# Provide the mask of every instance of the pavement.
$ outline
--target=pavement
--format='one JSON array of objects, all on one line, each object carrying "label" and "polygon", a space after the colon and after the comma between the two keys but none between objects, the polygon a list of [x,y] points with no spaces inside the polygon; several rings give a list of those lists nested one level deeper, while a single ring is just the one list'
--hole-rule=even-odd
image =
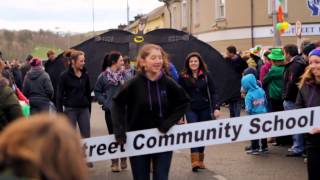
[{"label": "pavement", "polygon": [[[270,153],[259,155],[247,155],[244,150],[244,147],[250,143],[248,142],[241,142],[237,143],[218,145],[206,147],[205,156],[205,162],[207,169],[197,173],[191,172],[190,153],[190,149],[179,150],[174,152],[170,173],[170,179],[173,180],[307,180],[307,174],[306,165],[301,157],[285,157],[288,147],[281,147],[269,145]],[[129,180],[133,179],[131,175],[130,166],[125,170],[118,173],[112,173],[110,168],[111,162],[109,160],[94,163],[94,168],[90,169],[89,172],[91,180]],[[101,109],[98,104],[94,103],[92,108],[91,127],[92,136],[100,136],[108,134],[104,118],[104,113]],[[221,118],[225,118],[229,116],[227,108],[221,108]],[[243,111],[241,115],[245,115]]]}]

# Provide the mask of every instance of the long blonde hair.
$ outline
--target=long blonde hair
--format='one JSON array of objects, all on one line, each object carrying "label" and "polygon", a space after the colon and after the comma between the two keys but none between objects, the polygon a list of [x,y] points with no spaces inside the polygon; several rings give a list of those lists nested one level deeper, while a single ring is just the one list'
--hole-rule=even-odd
[{"label": "long blonde hair", "polygon": [[303,75],[300,77],[301,79],[298,84],[299,89],[301,89],[306,82],[313,83],[315,83],[315,78],[311,70],[310,66],[308,66],[305,71]]},{"label": "long blonde hair", "polygon": [[147,45],[143,45],[140,49],[137,58],[137,71],[140,72],[144,71],[145,70],[142,64],[142,60],[143,62],[149,54],[152,49],[160,50],[161,54],[162,54],[163,64],[163,69],[168,75],[169,71],[169,64],[168,57],[167,53],[163,50],[163,48],[158,45],[154,44],[145,44]]},{"label": "long blonde hair", "polygon": [[88,178],[87,169],[85,162],[84,155],[80,143],[80,138],[65,117],[60,115],[39,114],[39,115],[32,116],[27,120],[23,118],[16,120],[6,128],[5,128],[0,137],[0,171],[11,170],[13,174],[19,177],[23,177],[41,179],[59,180],[66,179],[71,179],[84,180]]}]

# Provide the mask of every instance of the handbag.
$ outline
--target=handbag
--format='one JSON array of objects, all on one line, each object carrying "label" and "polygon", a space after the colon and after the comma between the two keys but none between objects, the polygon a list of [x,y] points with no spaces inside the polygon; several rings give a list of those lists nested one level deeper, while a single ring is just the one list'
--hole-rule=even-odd
[{"label": "handbag", "polygon": [[214,112],[212,112],[213,109],[212,104],[212,100],[210,91],[209,86],[207,75],[205,75],[205,79],[207,87],[207,92],[209,100],[210,109],[210,113],[212,120],[215,120],[216,119],[213,115]]}]

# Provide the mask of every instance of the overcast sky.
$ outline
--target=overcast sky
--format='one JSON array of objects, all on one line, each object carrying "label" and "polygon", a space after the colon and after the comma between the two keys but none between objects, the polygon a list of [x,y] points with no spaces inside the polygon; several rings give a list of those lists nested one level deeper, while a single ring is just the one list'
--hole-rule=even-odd
[{"label": "overcast sky", "polygon": [[[39,30],[40,28],[46,30],[70,32],[85,32],[92,31],[93,27],[92,8],[94,3],[94,26],[95,30],[105,30],[111,28],[116,28],[120,24],[126,24],[127,20],[127,0],[6,0],[2,0],[0,8],[0,29],[21,30],[19,29]],[[130,20],[133,20],[133,17],[139,13],[147,13],[160,6],[163,4],[157,0],[128,0],[130,9]]]}]

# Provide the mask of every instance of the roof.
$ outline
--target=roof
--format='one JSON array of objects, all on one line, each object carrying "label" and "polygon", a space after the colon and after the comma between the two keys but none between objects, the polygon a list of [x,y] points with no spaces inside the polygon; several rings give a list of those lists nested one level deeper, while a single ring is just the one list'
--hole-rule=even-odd
[{"label": "roof", "polygon": [[128,28],[125,29],[130,29],[135,27],[138,26],[139,22],[141,18],[146,18],[148,23],[150,21],[151,21],[158,18],[162,16],[166,8],[166,6],[164,5],[161,6],[153,10],[144,16],[130,24]]}]

